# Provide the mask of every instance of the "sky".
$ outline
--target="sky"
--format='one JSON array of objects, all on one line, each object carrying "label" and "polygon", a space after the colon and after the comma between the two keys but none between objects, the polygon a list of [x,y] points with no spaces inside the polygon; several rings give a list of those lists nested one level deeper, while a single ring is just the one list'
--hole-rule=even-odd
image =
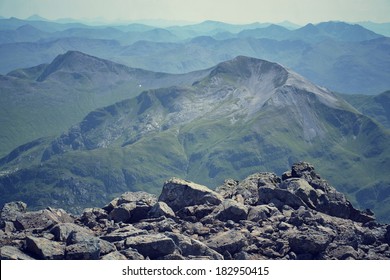
[{"label": "sky", "polygon": [[390,0],[0,0],[0,17],[11,17],[26,18],[33,15],[39,15],[50,20],[63,18],[86,19],[104,19],[108,21],[129,20],[127,21],[158,19],[177,21],[200,22],[206,20],[212,20],[235,23],[270,22],[277,23],[287,20],[298,24],[315,23],[333,20],[352,22],[370,21],[377,22],[390,22]]}]

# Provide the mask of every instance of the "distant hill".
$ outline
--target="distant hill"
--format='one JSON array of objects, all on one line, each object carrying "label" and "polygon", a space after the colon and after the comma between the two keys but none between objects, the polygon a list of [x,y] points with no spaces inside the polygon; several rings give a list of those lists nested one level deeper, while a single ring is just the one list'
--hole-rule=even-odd
[{"label": "distant hill", "polygon": [[194,80],[208,73],[198,72],[187,75],[175,75],[159,73],[132,68],[75,51],[70,51],[57,57],[49,64],[43,64],[32,68],[15,70],[4,76],[0,76],[0,113],[1,125],[0,136],[1,142],[0,155],[4,155],[20,145],[40,137],[55,135],[66,129],[73,124],[81,120],[89,112],[99,107],[105,106],[124,99],[136,96],[143,90],[175,85],[191,85]]},{"label": "distant hill", "polygon": [[123,64],[156,72],[185,73],[208,68],[223,61],[242,55],[278,62],[317,83],[334,91],[348,93],[373,94],[390,89],[389,75],[390,61],[389,53],[390,39],[366,29],[359,25],[340,22],[326,22],[290,30],[282,26],[265,23],[256,23],[244,25],[237,25],[211,21],[206,21],[198,24],[160,28],[139,24],[133,24],[118,26],[92,26],[74,23],[61,24],[57,22],[23,20],[13,18],[0,20],[0,73],[5,74],[16,69],[32,67],[44,63],[49,63],[57,56],[70,50],[75,50]]},{"label": "distant hill", "polygon": [[[159,192],[163,181],[173,176],[189,179],[213,187],[220,185],[225,178],[242,179],[254,172],[270,170],[281,173],[297,160],[307,160],[315,163],[320,173],[329,178],[331,183],[347,194],[354,204],[361,207],[374,209],[380,220],[388,220],[390,200],[388,170],[390,163],[390,134],[382,127],[333,93],[310,82],[306,79],[278,64],[249,57],[239,56],[232,60],[218,64],[197,77],[193,85],[176,86],[145,91],[138,96],[90,112],[83,120],[57,136],[34,141],[19,147],[1,160],[0,193],[0,203],[13,200],[22,200],[34,207],[49,205],[75,211],[102,203],[124,191],[146,190],[155,193]],[[63,76],[67,80],[68,76],[49,74],[45,81],[54,77],[58,84]],[[73,52],[69,57],[81,55]],[[103,65],[110,62],[97,62]]]},{"label": "distant hill", "polygon": [[370,96],[366,95],[343,95],[341,96],[361,112],[366,115],[371,117],[388,129],[390,129],[390,90],[377,95]]}]

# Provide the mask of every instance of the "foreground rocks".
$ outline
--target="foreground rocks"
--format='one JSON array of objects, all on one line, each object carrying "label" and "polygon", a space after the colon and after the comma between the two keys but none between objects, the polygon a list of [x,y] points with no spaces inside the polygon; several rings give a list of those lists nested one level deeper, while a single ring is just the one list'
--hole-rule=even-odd
[{"label": "foreground rocks", "polygon": [[4,205],[0,217],[0,258],[6,260],[56,259],[79,260],[99,259],[106,260],[133,260],[156,259],[164,260],[203,259],[390,259],[390,226],[377,223],[371,211],[361,211],[354,208],[344,195],[331,186],[316,173],[313,166],[308,163],[302,162],[293,165],[292,169],[284,173],[281,178],[272,173],[256,173],[240,182],[230,179],[214,191],[204,186],[176,178],[171,179],[165,183],[159,197],[143,192],[128,192],[113,200],[103,208],[87,208],[80,216],[73,216],[60,209],[49,208],[38,211],[29,212],[24,202],[11,202]]}]

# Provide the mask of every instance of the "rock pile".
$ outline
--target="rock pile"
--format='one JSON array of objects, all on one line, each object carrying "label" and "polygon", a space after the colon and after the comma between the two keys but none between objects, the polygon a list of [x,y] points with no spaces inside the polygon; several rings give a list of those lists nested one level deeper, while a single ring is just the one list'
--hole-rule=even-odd
[{"label": "rock pile", "polygon": [[28,212],[26,204],[22,202],[12,202],[5,204],[1,212],[1,228],[0,233],[1,259],[57,259],[78,260],[101,259],[105,260],[182,259],[336,259],[390,259],[390,226],[377,223],[370,211],[360,211],[354,208],[342,193],[337,191],[318,175],[309,163],[302,162],[293,165],[291,171],[285,172],[281,178],[272,173],[256,173],[240,182],[229,179],[214,191],[204,186],[176,178],[171,179],[165,183],[159,197],[143,192],[128,192],[113,200],[106,207],[85,209],[81,216],[74,216],[62,210],[49,208],[40,211]]}]

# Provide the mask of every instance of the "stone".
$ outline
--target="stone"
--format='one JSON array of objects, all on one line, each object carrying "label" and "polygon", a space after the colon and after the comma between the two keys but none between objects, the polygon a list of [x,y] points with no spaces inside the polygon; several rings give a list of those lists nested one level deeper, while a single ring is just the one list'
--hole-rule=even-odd
[{"label": "stone", "polygon": [[108,217],[116,223],[121,222],[130,223],[134,223],[147,218],[148,214],[152,207],[157,201],[157,198],[153,195],[143,192],[128,192],[123,194],[117,199],[112,201],[107,209],[112,209],[109,213]]},{"label": "stone", "polygon": [[175,212],[185,207],[189,206],[206,204],[217,205],[221,203],[223,199],[221,195],[211,190],[205,186],[196,184],[192,182],[176,178],[172,178],[164,184],[162,191],[160,195],[159,200],[164,202],[174,210]]},{"label": "stone", "polygon": [[203,243],[199,241],[183,235],[176,233],[166,233],[167,236],[173,240],[175,244],[179,249],[182,255],[191,259],[195,257],[207,257],[214,260],[221,260],[224,258],[221,254],[207,246]]},{"label": "stone", "polygon": [[4,246],[0,248],[0,259],[3,260],[34,260],[34,258],[24,253],[24,252],[17,248],[12,246]]},{"label": "stone", "polygon": [[136,207],[136,203],[134,202],[130,202],[132,203],[125,203],[115,208],[111,211],[109,215],[109,219],[113,220],[115,223],[122,222],[129,222],[131,217],[131,213]]},{"label": "stone", "polygon": [[70,260],[98,260],[100,257],[100,249],[99,242],[95,239],[93,239],[89,242],[84,242],[73,244],[66,246],[65,253],[65,259]]},{"label": "stone", "polygon": [[147,234],[147,231],[136,228],[132,225],[128,225],[128,226],[115,230],[110,233],[103,236],[101,236],[101,239],[111,242],[114,242],[124,240],[128,237],[141,235],[146,234]]},{"label": "stone", "polygon": [[68,239],[69,235],[73,232],[83,232],[92,236],[94,235],[94,232],[87,228],[85,228],[73,223],[62,223],[54,226],[50,231],[54,236],[55,240],[58,241],[64,242]]},{"label": "stone", "polygon": [[330,236],[326,233],[315,231],[313,229],[309,229],[305,231],[289,231],[288,241],[292,251],[298,254],[307,254],[316,255],[324,251],[327,247],[331,241]]},{"label": "stone", "polygon": [[215,210],[215,211],[212,215],[214,214],[216,218],[222,221],[233,220],[231,221],[237,222],[241,220],[245,220],[247,218],[248,214],[248,208],[244,205],[235,201],[236,200],[230,199],[225,199]]},{"label": "stone", "polygon": [[248,239],[240,232],[235,230],[228,230],[230,231],[220,233],[213,237],[207,240],[206,240],[205,244],[212,249],[222,254],[226,251],[230,253],[232,255],[240,251],[247,244],[246,240]]},{"label": "stone", "polygon": [[31,212],[27,212],[22,214],[17,217],[15,223],[14,221],[15,226],[18,230],[35,229],[39,229],[44,230],[50,228],[55,225],[61,223],[73,223],[74,219],[68,214],[64,210],[60,209],[47,208],[43,210]]},{"label": "stone", "polygon": [[269,218],[276,213],[280,213],[278,209],[275,207],[268,205],[259,205],[255,206],[252,206],[249,208],[248,215],[247,219],[250,221],[257,222],[268,219]]},{"label": "stone", "polygon": [[105,220],[108,219],[108,213],[104,209],[98,208],[88,208],[83,211],[83,212],[80,218],[80,222],[88,227],[92,229],[93,228],[98,227],[101,225],[105,226],[106,225]]},{"label": "stone", "polygon": [[128,249],[120,251],[121,254],[125,256],[127,260],[143,260],[145,259],[144,256],[139,253],[135,250],[131,248],[128,248]]},{"label": "stone", "polygon": [[224,198],[231,198],[241,203],[243,199],[244,204],[252,205],[256,205],[259,197],[258,190],[259,187],[268,185],[272,186],[276,186],[280,182],[280,178],[273,173],[264,172],[262,173],[256,173],[247,177],[243,181],[239,182],[232,180],[226,180],[224,184],[216,189],[216,192],[220,193]]},{"label": "stone", "polygon": [[123,193],[120,197],[116,198],[110,202],[107,206],[103,207],[103,209],[107,211],[109,213],[115,208],[125,203],[138,202],[141,204],[151,207],[157,202],[157,200],[156,196],[145,192],[140,191],[138,192],[129,192]]},{"label": "stone", "polygon": [[26,251],[36,256],[40,259],[49,260],[59,260],[64,258],[65,246],[57,242],[48,240],[44,238],[40,238],[31,236],[27,236],[26,239]]},{"label": "stone", "polygon": [[117,251],[116,251],[114,252],[113,252],[102,257],[101,260],[127,260],[126,256],[125,256],[121,253]]},{"label": "stone", "polygon": [[155,259],[173,253],[175,249],[175,245],[172,239],[162,234],[150,234],[148,235],[144,235],[128,237],[125,242],[125,246],[135,249],[145,257],[150,257],[148,258]]},{"label": "stone", "polygon": [[[15,201],[17,202],[13,202],[5,203],[1,211],[0,216],[0,228],[4,228],[6,226],[6,222],[15,222],[17,218],[18,217],[22,214],[26,212],[27,207],[26,203],[19,201]],[[10,225],[7,226],[10,227]]]},{"label": "stone", "polygon": [[296,209],[302,206],[307,206],[301,198],[296,195],[285,189],[282,189],[277,186],[265,185],[258,188],[259,196],[258,205],[264,204],[268,204],[273,203],[277,208],[282,209],[284,205],[288,205],[293,208]]},{"label": "stone", "polygon": [[343,246],[338,246],[334,249],[329,252],[330,255],[336,259],[341,260],[354,259],[358,259],[358,253],[353,247],[345,245],[341,245]]},{"label": "stone", "polygon": [[157,218],[163,216],[168,217],[166,218],[175,217],[175,213],[174,212],[165,202],[161,201],[159,201],[152,207],[148,214],[148,217],[153,218]]}]

